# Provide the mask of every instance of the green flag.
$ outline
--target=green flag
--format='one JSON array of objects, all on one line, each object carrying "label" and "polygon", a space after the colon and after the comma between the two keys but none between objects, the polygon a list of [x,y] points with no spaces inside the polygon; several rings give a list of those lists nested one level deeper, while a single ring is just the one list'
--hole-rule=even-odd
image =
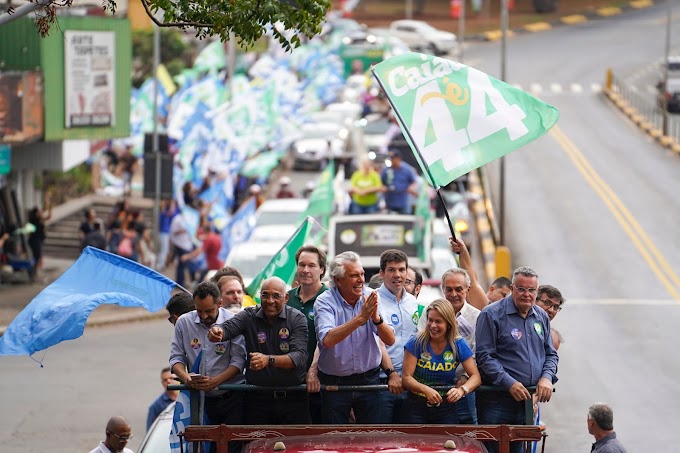
[{"label": "green flag", "polygon": [[[401,127],[421,167],[435,188],[446,185],[455,179],[487,163],[524,146],[544,134],[557,122],[559,115],[557,109],[520,90],[466,65],[441,58],[417,53],[407,53],[390,58],[375,66],[372,70],[396,112]],[[417,150],[422,154],[424,162],[419,158]]]},{"label": "green flag", "polygon": [[273,150],[269,151],[266,151],[246,160],[238,173],[250,178],[264,178],[268,177],[273,169],[277,167],[284,154],[278,151]]},{"label": "green flag", "polygon": [[335,167],[332,159],[321,174],[317,185],[312,192],[309,199],[309,204],[303,216],[309,216],[316,217],[321,219],[320,223],[327,229],[329,221],[334,209],[334,199],[333,180],[335,172]]},{"label": "green flag", "polygon": [[273,257],[268,264],[253,280],[245,291],[254,299],[259,292],[263,281],[274,276],[281,278],[285,282],[290,285],[294,280],[297,268],[295,260],[295,254],[300,247],[305,244],[313,223],[313,219],[307,217],[289,239]]}]

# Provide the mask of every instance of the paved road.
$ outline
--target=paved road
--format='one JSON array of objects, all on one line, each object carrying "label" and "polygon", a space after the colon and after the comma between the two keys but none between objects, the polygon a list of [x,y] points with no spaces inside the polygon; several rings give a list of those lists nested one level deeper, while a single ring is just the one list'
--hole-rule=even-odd
[{"label": "paved road", "polygon": [[131,422],[134,437],[130,445],[135,451],[144,436],[147,408],[161,392],[160,370],[166,366],[172,334],[172,326],[165,320],[142,322],[86,330],[85,335],[77,340],[62,343],[50,349],[44,357],[44,368],[27,357],[2,357],[0,367],[3,377],[0,381],[0,446],[3,453],[63,452],[90,451],[103,439],[106,422],[111,415],[124,415]]},{"label": "paved road", "polygon": [[[553,403],[544,406],[543,415],[549,427],[548,451],[558,453],[589,451],[591,440],[585,425],[587,406],[596,401],[607,401],[615,407],[615,426],[629,451],[662,451],[675,441],[675,433],[670,429],[680,417],[680,388],[672,380],[680,370],[673,351],[679,335],[676,327],[680,321],[680,243],[677,239],[677,225],[680,220],[680,181],[680,159],[655,144],[634,127],[596,91],[608,67],[624,75],[654,61],[663,51],[664,27],[660,25],[666,11],[659,7],[632,15],[534,35],[517,36],[508,41],[507,81],[539,93],[542,99],[556,106],[562,115],[556,129],[547,136],[507,157],[506,235],[515,266],[530,265],[538,269],[541,283],[550,283],[561,289],[569,301],[554,324],[567,338],[560,351],[559,381]],[[477,45],[467,53],[470,64],[499,75],[499,44]],[[673,29],[673,42],[678,42],[680,31],[676,20]],[[491,166],[490,173],[497,184],[497,166]]]}]

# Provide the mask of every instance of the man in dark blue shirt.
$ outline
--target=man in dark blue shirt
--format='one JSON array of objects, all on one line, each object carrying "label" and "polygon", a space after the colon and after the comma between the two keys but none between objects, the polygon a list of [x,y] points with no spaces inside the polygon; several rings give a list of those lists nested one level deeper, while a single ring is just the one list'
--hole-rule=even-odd
[{"label": "man in dark blue shirt", "polygon": [[391,162],[391,166],[383,168],[381,172],[381,179],[385,189],[385,203],[388,211],[403,214],[411,214],[411,207],[409,203],[409,193],[415,196],[418,194],[417,189],[416,175],[413,168],[402,160],[399,150],[390,150],[389,155]]},{"label": "man in dark blue shirt", "polygon": [[167,390],[167,385],[176,384],[174,377],[171,372],[170,368],[166,367],[161,372],[161,382],[165,389],[165,391],[153,402],[148,411],[147,418],[146,429],[148,431],[153,423],[160,413],[168,407],[172,402],[176,400],[178,392],[171,390]]},{"label": "man in dark blue shirt", "polygon": [[[538,287],[538,274],[532,269],[525,266],[514,270],[510,295],[503,299],[484,308],[478,317],[476,332],[477,362],[482,378],[482,384],[499,386],[507,392],[486,392],[476,396],[479,424],[525,424],[525,401],[532,399],[527,387],[537,386],[536,394],[539,402],[549,402],[556,380],[558,357],[550,333],[550,322],[546,312],[534,305]],[[511,443],[511,452],[521,452],[521,442]],[[490,453],[497,453],[497,443],[486,445]]]}]

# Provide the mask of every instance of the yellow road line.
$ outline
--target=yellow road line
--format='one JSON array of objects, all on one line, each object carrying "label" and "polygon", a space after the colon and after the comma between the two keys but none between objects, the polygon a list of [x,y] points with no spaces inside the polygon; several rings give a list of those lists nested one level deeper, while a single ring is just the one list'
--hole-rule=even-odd
[{"label": "yellow road line", "polygon": [[673,298],[680,301],[680,293],[673,283],[680,288],[680,279],[669,266],[668,262],[630,212],[612,190],[591,166],[581,151],[567,137],[556,125],[551,131],[551,135],[562,148],[592,188],[598,194],[622,228],[627,234],[646,262]]},{"label": "yellow road line", "polygon": [[650,0],[634,0],[629,3],[632,8],[639,9],[645,8],[653,6],[653,2]]},{"label": "yellow road line", "polygon": [[605,7],[603,8],[597,9],[596,12],[598,15],[606,17],[621,14],[622,11],[621,8],[615,7]]},{"label": "yellow road line", "polygon": [[552,28],[552,27],[549,23],[545,22],[534,22],[536,23],[531,23],[524,26],[525,29],[531,32],[539,32],[548,30]]},{"label": "yellow road line", "polygon": [[560,19],[563,23],[571,25],[581,23],[587,22],[587,17],[583,15],[575,14],[576,15],[571,15],[565,16]]}]

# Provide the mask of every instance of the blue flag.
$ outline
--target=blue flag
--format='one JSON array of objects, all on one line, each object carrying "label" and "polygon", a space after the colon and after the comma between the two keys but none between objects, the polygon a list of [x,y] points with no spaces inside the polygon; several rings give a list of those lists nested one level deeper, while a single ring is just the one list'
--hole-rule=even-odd
[{"label": "blue flag", "polygon": [[[191,453],[193,446],[182,438],[180,439],[179,434],[184,432],[186,427],[191,425],[191,418],[190,391],[186,390],[181,390],[176,398],[170,435],[169,434],[170,449],[171,453],[180,453],[181,451]],[[200,367],[203,351],[200,351],[190,371],[192,373],[200,374]],[[207,417],[203,411],[198,412],[203,415],[203,420],[200,420],[200,424],[207,424]],[[203,401],[204,392],[200,392],[201,398],[200,406],[204,406]],[[203,451],[210,451],[209,447]],[[183,443],[183,447],[180,447],[181,443]]]},{"label": "blue flag", "polygon": [[222,247],[217,257],[222,261],[226,259],[234,245],[247,241],[255,225],[256,202],[255,197],[252,197],[244,203],[234,215],[227,226],[222,231]]},{"label": "blue flag", "polygon": [[87,319],[92,311],[102,304],[113,304],[126,307],[143,307],[152,312],[164,308],[176,283],[159,273],[131,260],[91,247],[86,247],[78,259],[64,274],[38,294],[22,312],[14,319],[0,339],[0,355],[30,355],[66,340],[76,339],[82,336]]}]

